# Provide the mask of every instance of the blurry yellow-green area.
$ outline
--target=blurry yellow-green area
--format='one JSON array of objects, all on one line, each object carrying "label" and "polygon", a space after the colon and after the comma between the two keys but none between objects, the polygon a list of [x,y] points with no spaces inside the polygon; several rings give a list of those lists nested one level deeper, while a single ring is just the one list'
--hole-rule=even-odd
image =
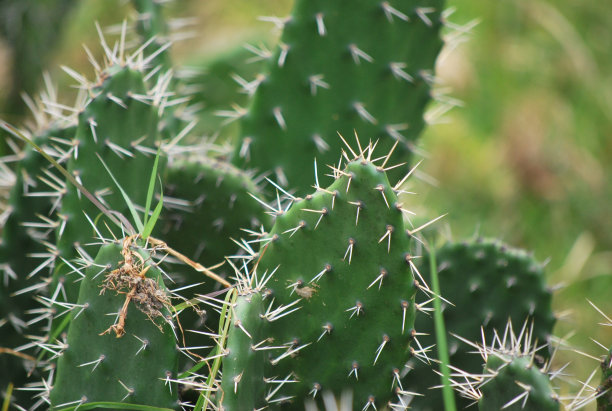
[{"label": "blurry yellow-green area", "polygon": [[[451,45],[439,60],[437,91],[463,103],[440,116],[439,105],[431,105],[428,115],[431,124],[422,137],[421,147],[425,158],[419,169],[421,180],[412,183],[411,189],[419,194],[409,197],[413,210],[423,217],[432,218],[449,213],[438,225],[443,234],[458,240],[478,234],[488,237],[498,237],[515,246],[533,250],[538,260],[548,260],[549,284],[562,286],[555,294],[555,309],[563,316],[555,331],[557,337],[569,337],[569,344],[598,357],[605,351],[590,339],[612,346],[612,326],[598,325],[606,320],[588,304],[587,298],[612,317],[612,52],[612,11],[609,2],[598,0],[528,0],[468,1],[450,0],[448,6],[457,10],[448,17],[453,26],[447,30]],[[245,42],[274,44],[273,25],[256,19],[263,15],[285,16],[292,6],[288,0],[178,0],[168,5],[168,15],[193,18],[197,22],[188,28],[191,36],[172,48],[176,65],[201,65],[212,57],[240,48]],[[112,0],[81,0],[66,20],[62,38],[47,67],[64,89],[74,82],[59,70],[60,63],[87,74],[92,73],[81,43],[98,52],[94,21],[106,26],[119,23],[132,12],[129,3]],[[583,381],[598,362],[567,350],[559,352],[557,364],[573,361],[567,371]],[[4,46],[0,54],[0,91],[10,85],[10,51]]]}]

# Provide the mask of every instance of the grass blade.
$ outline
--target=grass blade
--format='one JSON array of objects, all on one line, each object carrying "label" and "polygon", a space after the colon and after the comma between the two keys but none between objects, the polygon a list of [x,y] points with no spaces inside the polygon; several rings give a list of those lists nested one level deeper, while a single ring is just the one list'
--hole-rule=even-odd
[{"label": "grass blade", "polygon": [[8,411],[10,405],[12,392],[13,390],[13,384],[11,381],[8,386],[6,392],[5,398],[3,403],[2,406],[2,411]]},{"label": "grass blade", "polygon": [[[227,311],[228,301],[232,307],[236,302],[238,295],[236,289],[232,289],[226,294],[225,303],[222,308],[219,327],[220,332],[220,336],[215,354],[218,355],[222,353],[226,345],[226,340],[229,333],[229,327],[232,322],[230,317],[231,313]],[[218,372],[221,367],[222,359],[221,357],[216,357],[213,362],[209,375],[206,382],[206,387],[212,387]],[[205,392],[200,394],[194,411],[201,411],[210,401],[210,390],[206,390]]]},{"label": "grass blade", "polygon": [[[152,199],[154,194],[155,182],[157,174],[159,159],[161,152],[161,144],[157,152],[153,167],[151,174],[147,193],[145,209],[144,220],[144,226],[147,226]],[[143,235],[144,239],[147,237]]]},{"label": "grass blade", "polygon": [[456,406],[454,394],[450,382],[449,358],[444,320],[441,308],[440,290],[435,251],[435,247],[430,245],[429,250],[430,269],[432,286],[432,290],[434,294],[433,306],[434,308],[434,320],[436,337],[436,341],[438,349],[438,356],[440,363],[440,369],[442,376],[442,387],[444,407],[445,411],[456,411]]},{"label": "grass blade", "polygon": [[[160,199],[153,212],[150,219],[147,222],[148,207],[150,207],[150,203],[147,207],[147,211],[145,215],[145,226],[142,232],[142,238],[147,239],[151,234],[158,220],[162,210],[163,206],[163,190],[160,189]],[[162,183],[160,178],[160,187],[161,189]],[[149,198],[147,198],[147,202],[149,202]]]}]

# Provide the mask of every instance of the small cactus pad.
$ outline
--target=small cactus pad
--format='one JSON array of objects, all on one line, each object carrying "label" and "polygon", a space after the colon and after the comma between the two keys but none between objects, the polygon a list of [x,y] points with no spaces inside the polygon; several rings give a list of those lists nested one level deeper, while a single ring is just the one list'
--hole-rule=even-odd
[{"label": "small cactus pad", "polygon": [[598,398],[597,399],[597,411],[612,411],[612,347],[611,347],[607,356],[604,357],[601,363],[602,375],[602,380],[600,385],[598,386],[597,391]]},{"label": "small cactus pad", "polygon": [[[163,215],[162,234],[167,244],[190,258],[208,266],[222,262],[226,256],[233,255],[238,247],[232,239],[238,240],[246,234],[241,229],[257,229],[263,224],[269,225],[269,216],[264,213],[264,209],[250,194],[261,195],[260,190],[248,174],[225,162],[203,158],[193,160],[182,159],[168,165],[165,181],[166,194],[165,203],[167,210]],[[218,273],[224,273],[222,268]]]},{"label": "small cactus pad", "polygon": [[161,274],[152,261],[150,254],[133,244],[128,237],[123,244],[109,244],[102,247],[93,263],[87,269],[81,284],[78,302],[72,313],[73,317],[67,338],[67,347],[58,359],[56,379],[50,397],[52,408],[61,408],[66,406],[98,401],[132,404],[144,404],[158,407],[177,408],[177,385],[170,380],[176,379],[178,352],[168,307],[167,291],[163,283]]},{"label": "small cactus pad", "polygon": [[276,350],[267,351],[266,377],[277,376],[269,381],[276,394],[267,399],[271,402],[287,398],[301,405],[307,396],[320,399],[321,390],[341,394],[345,389],[354,391],[356,405],[381,407],[402,391],[401,372],[412,351],[410,344],[414,336],[415,283],[408,261],[410,237],[404,227],[402,208],[383,168],[370,162],[372,147],[363,152],[343,169],[334,169],[335,182],[325,190],[317,186],[317,191],[303,199],[296,199],[288,211],[279,213],[266,245],[262,247],[257,272],[263,278],[267,278],[267,328]]},{"label": "small cactus pad", "polygon": [[522,356],[506,355],[502,353],[491,353],[488,358],[485,368],[485,374],[490,373],[491,377],[486,377],[486,382],[480,389],[482,396],[478,403],[480,411],[494,411],[502,409],[512,411],[555,411],[560,409],[558,398],[551,386],[549,376],[535,365],[531,356]]},{"label": "small cactus pad", "polygon": [[231,322],[228,335],[228,343],[226,349],[226,354],[223,360],[223,368],[220,400],[223,411],[234,411],[259,409],[265,405],[264,360],[264,352],[254,348],[259,343],[265,340],[264,331],[264,320],[263,316],[265,311],[262,299],[262,293],[249,291],[238,296],[230,311]]},{"label": "small cactus pad", "polygon": [[[443,312],[447,333],[457,335],[470,341],[480,341],[482,327],[487,338],[492,338],[494,329],[502,329],[510,318],[514,323],[533,322],[533,337],[541,343],[547,342],[556,320],[551,307],[552,294],[546,284],[543,266],[525,251],[509,247],[496,240],[481,239],[471,242],[454,242],[446,244],[436,251],[441,292],[442,296],[454,305],[443,304]],[[414,399],[411,406],[418,410],[437,410],[443,407],[440,392],[427,389],[440,384],[440,377],[427,364],[411,361],[412,369],[409,374],[410,388],[426,395]],[[481,364],[478,358],[468,353],[469,349],[456,338],[449,335],[450,364],[467,372],[479,372]],[[432,316],[417,316],[415,329],[426,334],[420,341],[427,346],[435,344],[435,332]],[[426,253],[419,261],[418,267],[425,281],[430,281],[429,257]],[[549,356],[547,351],[541,350],[536,355],[540,362]]]},{"label": "small cactus pad", "polygon": [[476,388],[478,399],[478,406],[480,411],[506,410],[515,411],[525,410],[532,411],[558,411],[560,407],[559,399],[551,385],[551,376],[548,369],[550,364],[538,365],[535,356],[538,349],[537,343],[534,339],[533,328],[528,328],[527,323],[524,324],[518,336],[514,332],[511,321],[509,319],[503,336],[498,335],[495,331],[494,343],[489,347],[477,347],[485,363],[483,375],[474,377],[479,381]]},{"label": "small cactus pad", "polygon": [[[332,164],[342,145],[337,133],[349,136],[353,131],[379,141],[378,147],[388,151],[398,140],[398,146],[392,157],[393,163],[408,162],[415,141],[424,125],[423,112],[430,99],[430,81],[437,55],[442,45],[441,32],[443,0],[426,0],[418,3],[395,0],[298,0],[289,19],[281,20],[284,28],[280,43],[268,64],[269,75],[259,75],[252,83],[244,82],[245,91],[255,95],[248,111],[242,118],[242,136],[236,147],[233,161],[238,165],[255,168],[260,172],[275,172],[279,184],[297,189],[298,194],[303,195],[309,191],[312,183],[306,170],[311,169],[312,159],[316,157],[320,164]],[[391,172],[393,181],[407,170],[401,167]],[[324,186],[331,181],[325,177]]]},{"label": "small cactus pad", "polygon": [[549,361],[539,366],[536,356],[537,351],[543,347],[536,340],[533,334],[533,326],[525,322],[517,335],[514,331],[512,323],[509,319],[502,335],[495,330],[491,345],[487,345],[486,338],[482,337],[482,344],[464,340],[479,355],[485,366],[476,374],[455,369],[453,387],[464,397],[471,400],[471,405],[477,402],[479,411],[496,411],[501,410],[556,411],[560,409],[559,397],[552,387],[551,381],[559,372],[551,372]]}]

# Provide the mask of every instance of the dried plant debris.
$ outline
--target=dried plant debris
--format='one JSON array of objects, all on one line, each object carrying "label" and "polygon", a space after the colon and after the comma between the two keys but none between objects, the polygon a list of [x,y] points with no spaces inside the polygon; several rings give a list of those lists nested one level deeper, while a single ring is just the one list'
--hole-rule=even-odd
[{"label": "dried plant debris", "polygon": [[105,277],[100,294],[104,294],[106,290],[111,290],[119,294],[125,294],[126,298],[116,323],[99,335],[103,335],[112,332],[119,338],[125,334],[125,324],[130,301],[153,322],[157,325],[160,330],[163,329],[154,321],[158,317],[163,317],[162,308],[171,306],[170,300],[166,292],[154,279],[145,276],[148,271],[154,263],[146,260],[136,251],[137,247],[133,247],[136,235],[124,238],[122,250],[123,261],[119,262],[119,267],[113,270]]}]

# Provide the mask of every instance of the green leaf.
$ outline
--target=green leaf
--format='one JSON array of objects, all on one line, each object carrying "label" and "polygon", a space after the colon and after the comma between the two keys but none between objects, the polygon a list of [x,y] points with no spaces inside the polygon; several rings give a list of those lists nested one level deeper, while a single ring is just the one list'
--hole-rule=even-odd
[{"label": "green leaf", "polygon": [[6,395],[1,409],[3,411],[8,411],[11,400],[11,397],[13,389],[13,382],[9,383],[8,387],[6,391]]},{"label": "green leaf", "polygon": [[[147,207],[147,212],[145,215],[145,222],[146,220],[145,226],[142,232],[142,238],[144,239],[148,238],[151,234],[158,220],[162,210],[163,204],[163,190],[160,190],[160,199],[154,210],[150,220],[147,221],[146,218],[148,214],[148,208],[150,204]],[[162,184],[161,179],[160,180],[160,189]],[[149,202],[149,197],[146,201]],[[156,168],[156,165],[153,167]]]},{"label": "green leaf", "polygon": [[[226,294],[220,317],[219,332],[220,337],[216,349],[215,357],[206,382],[206,387],[212,387],[217,374],[221,366],[222,358],[221,354],[225,348],[226,344],[226,340],[229,333],[229,327],[232,322],[230,316],[232,314],[227,312],[227,306],[234,306],[239,295],[234,287]],[[211,402],[210,398],[211,390],[207,390],[201,392],[195,407],[193,411],[202,411]],[[232,302],[229,305],[228,302]]]},{"label": "green leaf", "polygon": [[104,167],[112,179],[115,184],[119,189],[126,203],[140,233],[144,232],[144,226],[141,219],[137,212],[133,203],[127,194],[119,184],[110,170],[100,155],[96,153],[96,154]]},{"label": "green leaf", "polygon": [[[160,145],[157,152],[153,167],[151,174],[147,193],[145,209],[144,220],[144,226],[147,227],[148,217],[149,219],[149,213],[153,196],[154,196],[155,180],[157,173],[159,159],[161,151],[161,145]],[[146,237],[143,233],[143,237],[146,238]]]},{"label": "green leaf", "polygon": [[440,367],[442,383],[442,392],[445,411],[456,411],[456,406],[454,394],[450,382],[449,356],[447,344],[446,333],[440,298],[440,289],[434,245],[430,245],[429,249],[430,261],[430,267],[432,287],[434,298],[433,304],[434,310],[434,320],[436,339],[438,350],[438,355],[440,362]]}]

